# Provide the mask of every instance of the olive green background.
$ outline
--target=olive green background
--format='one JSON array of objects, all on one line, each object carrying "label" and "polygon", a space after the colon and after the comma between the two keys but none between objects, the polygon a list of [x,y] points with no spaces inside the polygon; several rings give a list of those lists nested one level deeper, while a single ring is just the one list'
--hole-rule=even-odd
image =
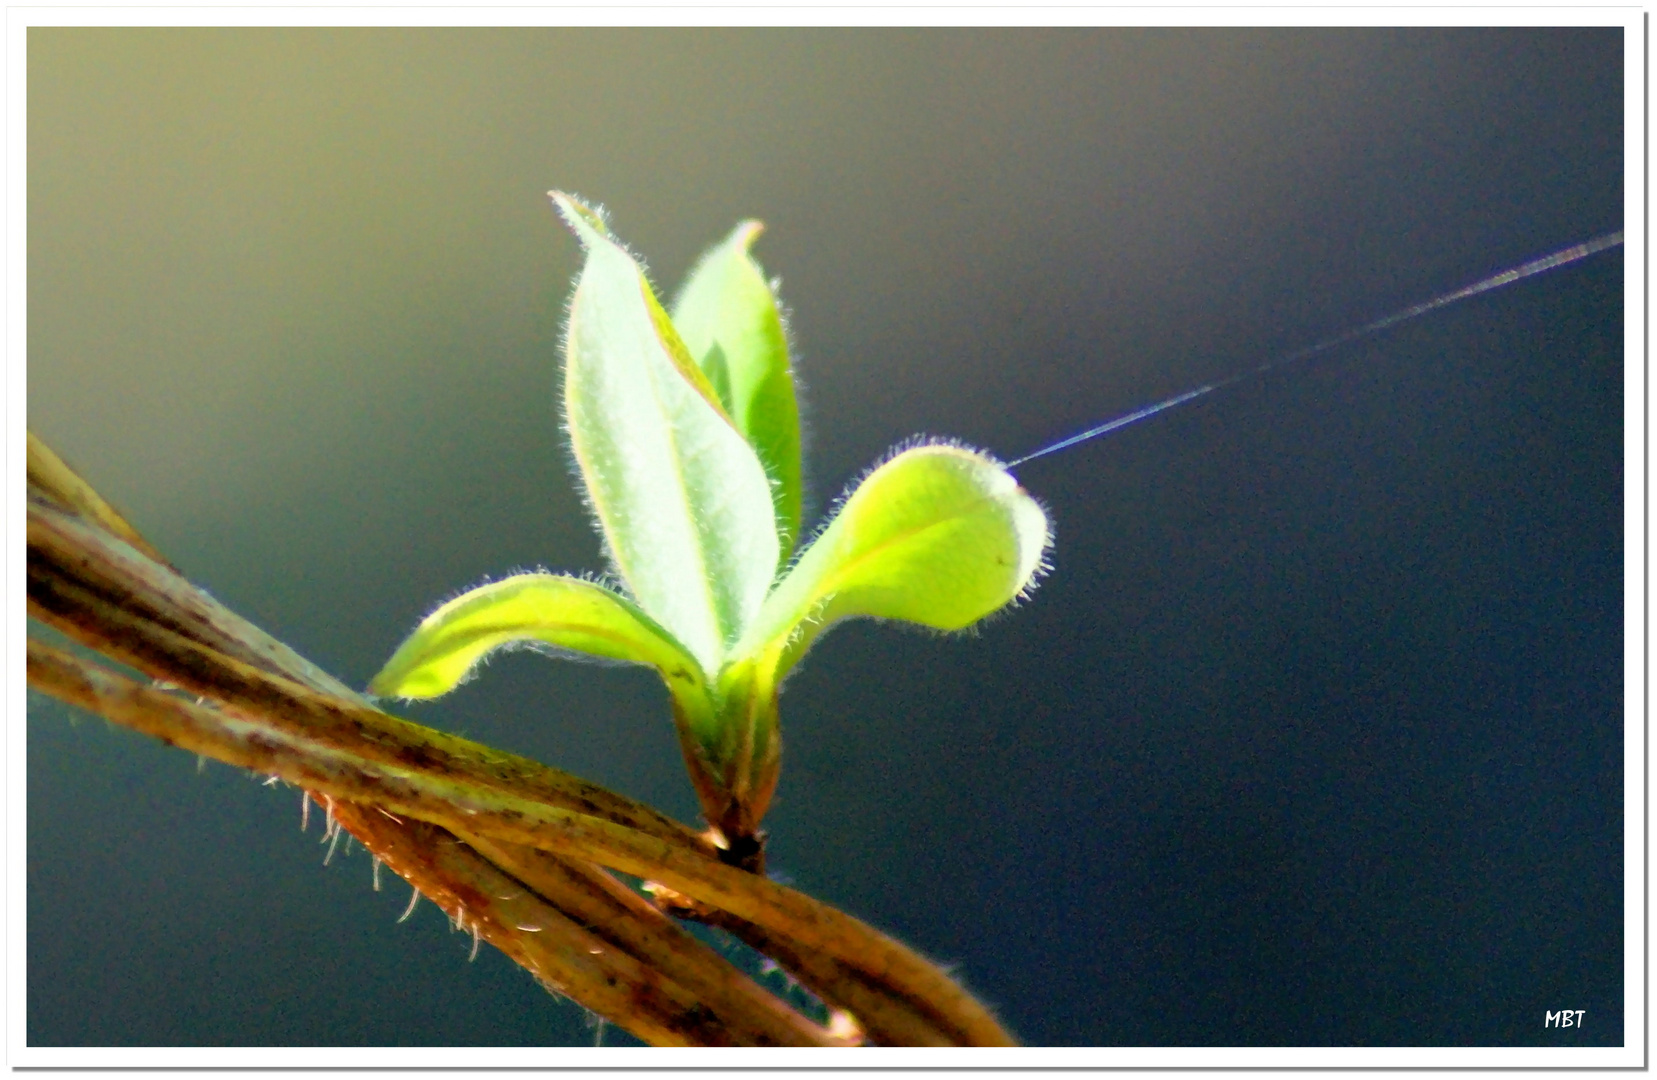
[{"label": "olive green background", "polygon": [[[28,39],[28,422],[198,583],[326,668],[361,686],[423,613],[458,590],[519,567],[602,568],[557,424],[559,327],[579,252],[543,195],[554,186],[603,202],[664,292],[740,217],[768,223],[756,254],[781,279],[802,379],[813,516],[887,449],[915,432],[957,437],[1010,458],[1081,427],[1300,346],[1530,256],[1622,226],[1622,39],[1620,30],[31,30]],[[1459,307],[1019,471],[1056,522],[1055,570],[1030,603],[958,638],[854,624],[821,641],[783,696],[785,767],[770,824],[776,870],[948,964],[1031,1044],[1617,1044],[1621,1042],[1621,252],[1616,253]],[[592,1041],[581,1011],[444,926],[429,904],[400,926],[405,886],[372,892],[366,855],[333,860],[299,830],[298,797],[31,698],[28,767],[28,1040],[32,1045],[529,1044]],[[662,692],[645,673],[514,654],[413,718],[533,755],[694,819]],[[1582,1029],[1543,1030],[1544,1010],[1587,1009]]]}]

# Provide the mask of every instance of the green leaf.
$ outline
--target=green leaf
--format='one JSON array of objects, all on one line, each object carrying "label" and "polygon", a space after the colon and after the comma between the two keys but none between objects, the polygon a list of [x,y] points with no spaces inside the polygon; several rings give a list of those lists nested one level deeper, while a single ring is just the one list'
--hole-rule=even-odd
[{"label": "green leaf", "polygon": [[775,573],[780,555],[770,485],[760,460],[724,409],[706,375],[692,359],[634,259],[613,240],[596,214],[560,192],[551,196],[588,252],[571,307],[566,350],[565,408],[573,450],[617,570],[641,608],[678,640],[710,675],[720,670],[728,645],[740,637],[756,614]]},{"label": "green leaf", "polygon": [[802,494],[800,431],[794,382],[790,369],[786,336],[776,298],[749,249],[764,228],[759,221],[746,221],[702,257],[686,282],[673,309],[673,321],[691,356],[697,360],[737,425],[759,455],[772,482],[782,558],[787,557],[799,535]]},{"label": "green leaf", "polygon": [[719,401],[729,416],[732,408],[732,394],[729,370],[722,349],[716,342],[702,358],[700,365]]},{"label": "green leaf", "polygon": [[489,652],[508,644],[534,642],[606,658],[656,667],[675,694],[707,691],[699,665],[673,638],[628,600],[595,583],[568,576],[537,573],[518,575],[474,589],[446,603],[424,619],[370,683],[369,692],[387,697],[428,698],[444,695],[458,685]]},{"label": "green leaf", "polygon": [[901,453],[871,473],[849,497],[828,527],[807,549],[769,598],[750,632],[736,650],[738,656],[770,655],[778,681],[824,629],[839,619],[861,616],[904,620],[943,630],[960,630],[1008,604],[1032,584],[1050,540],[1046,514],[1006,470],[984,455],[949,445],[922,445]]}]

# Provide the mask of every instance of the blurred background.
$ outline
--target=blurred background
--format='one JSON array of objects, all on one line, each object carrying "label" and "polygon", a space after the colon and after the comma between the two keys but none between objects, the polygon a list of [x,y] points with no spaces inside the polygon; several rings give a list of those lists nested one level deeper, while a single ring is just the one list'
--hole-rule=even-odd
[{"label": "blurred background", "polygon": [[[580,253],[543,194],[555,186],[603,203],[664,294],[741,217],[767,222],[755,254],[782,281],[807,413],[810,490],[818,512],[890,446],[916,433],[956,437],[1006,457],[1623,223],[1621,30],[911,31],[30,29],[28,40],[28,423],[196,582],[327,669],[361,686],[426,610],[490,574],[603,567],[558,428],[560,321]],[[785,768],[768,824],[778,874],[945,962],[1029,1044],[1622,1044],[1622,259],[1621,250],[1431,316],[1018,471],[1055,520],[1054,570],[1031,602],[962,637],[854,623],[823,639],[783,694]],[[35,1045],[590,1044],[589,1019],[486,948],[474,964],[429,903],[399,926],[406,886],[372,892],[366,854],[333,859],[299,828],[298,796],[31,696],[28,765],[28,1042]],[[694,800],[654,675],[514,654],[411,718],[538,757],[694,821]],[[1543,1029],[1544,1011],[1586,1009],[1581,1029]]]}]

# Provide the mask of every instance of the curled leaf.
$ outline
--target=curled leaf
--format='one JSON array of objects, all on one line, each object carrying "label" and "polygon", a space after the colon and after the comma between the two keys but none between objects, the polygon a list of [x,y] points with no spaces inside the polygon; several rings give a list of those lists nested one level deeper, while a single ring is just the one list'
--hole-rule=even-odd
[{"label": "curled leaf", "polygon": [[767,600],[755,624],[735,652],[742,657],[764,652],[773,657],[779,680],[824,629],[839,619],[861,616],[904,620],[943,630],[962,629],[1006,605],[1032,584],[1049,541],[1047,515],[1006,470],[984,455],[950,445],[922,445],[899,454],[870,474],[854,491],[822,534],[810,545]]},{"label": "curled leaf", "polygon": [[370,683],[369,692],[386,697],[431,698],[450,692],[489,652],[509,644],[535,642],[600,657],[655,667],[675,694],[705,694],[705,684],[698,664],[672,637],[628,600],[597,584],[570,576],[535,573],[518,575],[474,589],[446,603],[424,619]]}]

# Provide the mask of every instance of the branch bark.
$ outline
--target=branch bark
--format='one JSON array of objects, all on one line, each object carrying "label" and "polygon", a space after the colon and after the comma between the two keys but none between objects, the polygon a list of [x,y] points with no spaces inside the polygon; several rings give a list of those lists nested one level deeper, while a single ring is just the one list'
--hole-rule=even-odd
[{"label": "branch bark", "polygon": [[871,1042],[915,1045],[1012,1045],[1012,1040],[982,1005],[913,951],[834,908],[723,863],[702,835],[650,808],[559,770],[390,716],[186,582],[86,485],[31,435],[29,462],[28,613],[99,652],[204,701],[193,703],[36,641],[29,641],[29,681],[36,687],[165,741],[302,786],[365,846],[479,938],[499,948],[551,987],[653,1043],[715,1045],[845,1045],[849,1040],[790,1009],[600,867],[658,882],[692,900],[698,912],[769,954],[829,1004],[850,1013]]}]

